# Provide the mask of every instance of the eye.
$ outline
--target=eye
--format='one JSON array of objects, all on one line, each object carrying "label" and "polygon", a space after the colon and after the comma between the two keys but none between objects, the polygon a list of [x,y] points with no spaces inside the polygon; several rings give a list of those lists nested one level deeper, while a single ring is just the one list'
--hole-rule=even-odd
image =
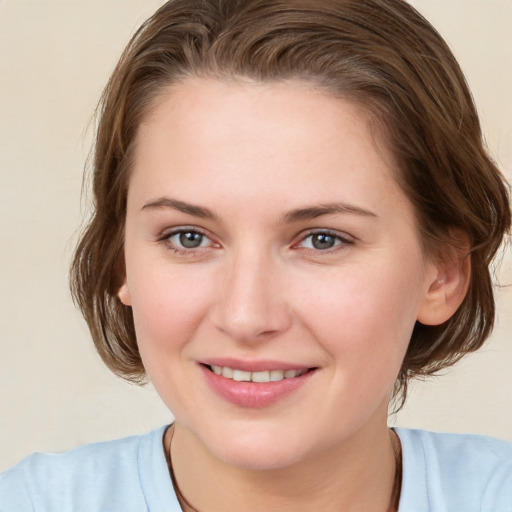
[{"label": "eye", "polygon": [[326,251],[341,245],[345,245],[352,244],[352,241],[337,234],[324,231],[311,233],[304,237],[298,245],[299,247],[319,251]]},{"label": "eye", "polygon": [[187,252],[196,249],[213,247],[215,245],[210,238],[198,230],[182,228],[182,229],[172,231],[171,233],[167,234],[161,238],[170,248],[176,252]]},{"label": "eye", "polygon": [[189,249],[193,249],[202,246],[207,238],[202,234],[197,232],[191,231],[183,231],[170,236],[169,240],[177,245],[181,245],[181,247]]}]

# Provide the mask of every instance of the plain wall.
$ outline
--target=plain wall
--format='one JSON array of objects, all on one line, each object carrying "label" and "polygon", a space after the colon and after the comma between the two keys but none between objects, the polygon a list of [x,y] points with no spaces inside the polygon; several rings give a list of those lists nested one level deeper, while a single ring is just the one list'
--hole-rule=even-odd
[{"label": "plain wall", "polygon": [[[71,302],[67,282],[68,267],[77,230],[88,203],[81,199],[82,172],[91,142],[91,120],[98,97],[124,45],[137,27],[161,2],[156,0],[0,0],[0,413],[0,472],[32,451],[61,451],[84,443],[143,432],[170,421],[172,417],[150,386],[143,389],[127,384],[110,374],[94,351],[86,326]],[[487,346],[435,380],[414,385],[404,411],[389,420],[399,425],[448,431],[484,433],[512,440],[512,290],[504,288],[498,292],[499,311],[497,327]],[[507,175],[512,178],[512,0],[417,0],[412,3],[429,18],[449,42],[464,69],[475,96],[491,152]],[[512,283],[511,256],[506,254],[499,274],[502,284]]]}]

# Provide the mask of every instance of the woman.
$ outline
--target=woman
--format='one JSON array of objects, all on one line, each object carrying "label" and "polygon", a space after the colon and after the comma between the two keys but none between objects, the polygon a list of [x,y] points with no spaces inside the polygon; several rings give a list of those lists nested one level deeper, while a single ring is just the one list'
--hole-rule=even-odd
[{"label": "woman", "polygon": [[121,377],[139,382],[147,375],[177,421],[148,435],[83,447],[59,456],[33,455],[4,474],[0,482],[0,510],[216,510],[431,511],[509,510],[512,499],[512,446],[508,443],[478,436],[445,435],[387,428],[389,399],[401,406],[409,379],[441,370],[482,345],[492,329],[495,309],[488,267],[510,225],[510,208],[503,178],[483,148],[478,118],[461,71],[443,40],[415,10],[400,0],[256,0],[252,1],[174,0],[164,5],[137,33],[125,51],[103,94],[94,163],[95,213],[76,250],[72,273],[72,288],[105,363]]}]

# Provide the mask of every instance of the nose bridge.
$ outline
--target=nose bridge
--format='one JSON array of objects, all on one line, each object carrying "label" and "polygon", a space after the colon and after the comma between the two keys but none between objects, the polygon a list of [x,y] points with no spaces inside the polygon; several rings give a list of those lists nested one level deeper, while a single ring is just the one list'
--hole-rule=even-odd
[{"label": "nose bridge", "polygon": [[270,251],[264,251],[259,248],[246,246],[234,252],[226,262],[219,297],[214,309],[214,322],[217,327],[233,338],[242,341],[250,341],[277,334],[285,329],[290,323],[290,310],[280,286],[279,263]]}]

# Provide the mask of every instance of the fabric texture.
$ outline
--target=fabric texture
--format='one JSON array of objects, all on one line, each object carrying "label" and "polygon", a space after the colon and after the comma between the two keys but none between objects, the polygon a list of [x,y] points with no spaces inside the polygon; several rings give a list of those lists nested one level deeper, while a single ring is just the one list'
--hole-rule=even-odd
[{"label": "fabric texture", "polygon": [[460,434],[442,434],[418,430],[396,429],[402,445],[403,468],[402,489],[399,512],[512,512],[512,443],[484,436]]},{"label": "fabric texture", "polygon": [[181,511],[171,483],[163,450],[162,438],[166,427],[162,427],[145,435],[129,437],[114,441],[90,444],[59,455],[34,453],[0,476],[0,512],[177,512]]},{"label": "fabric texture", "polygon": [[[180,508],[169,477],[162,444],[162,439],[166,426],[146,434],[108,442],[91,444],[59,455],[35,453],[0,475],[0,512],[180,512]],[[512,443],[475,435],[441,434],[418,430],[395,429],[402,443],[403,461],[403,478],[399,512],[512,512]]]}]

